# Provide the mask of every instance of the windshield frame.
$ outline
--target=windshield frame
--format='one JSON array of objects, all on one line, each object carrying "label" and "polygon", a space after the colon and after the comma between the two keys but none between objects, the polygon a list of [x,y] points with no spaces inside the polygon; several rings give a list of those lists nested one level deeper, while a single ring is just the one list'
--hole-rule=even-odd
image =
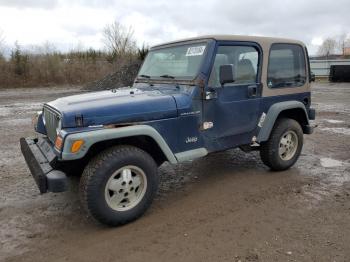
[{"label": "windshield frame", "polygon": [[[169,82],[173,83],[174,82],[179,83],[177,82],[189,83],[193,82],[195,80],[202,70],[203,65],[205,62],[207,55],[208,55],[209,43],[211,39],[199,39],[195,40],[188,40],[182,41],[166,44],[164,44],[152,47],[141,65],[137,75],[135,79],[135,83],[147,82]],[[202,56],[202,58],[199,64],[197,72],[195,73],[193,77],[187,78],[189,77],[179,77],[179,76],[172,78],[166,78],[158,76],[156,77],[152,76],[149,78],[141,77],[140,74],[142,68],[150,52],[167,48],[175,47],[194,44],[199,44],[201,43],[206,46],[206,47]]]}]

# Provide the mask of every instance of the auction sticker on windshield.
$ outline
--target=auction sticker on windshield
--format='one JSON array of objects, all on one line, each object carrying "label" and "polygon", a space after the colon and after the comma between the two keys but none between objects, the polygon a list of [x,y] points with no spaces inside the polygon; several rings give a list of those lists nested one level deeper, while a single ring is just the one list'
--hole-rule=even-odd
[{"label": "auction sticker on windshield", "polygon": [[199,56],[203,54],[205,49],[205,46],[193,46],[195,47],[190,47],[187,49],[186,56]]}]

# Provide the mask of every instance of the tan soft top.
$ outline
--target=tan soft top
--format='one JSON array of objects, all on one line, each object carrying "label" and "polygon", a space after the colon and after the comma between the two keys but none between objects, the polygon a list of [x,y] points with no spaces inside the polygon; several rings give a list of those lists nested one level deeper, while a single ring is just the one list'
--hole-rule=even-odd
[{"label": "tan soft top", "polygon": [[193,41],[209,40],[228,41],[236,41],[253,42],[258,43],[261,47],[263,51],[263,58],[262,73],[261,80],[263,84],[262,93],[263,97],[300,93],[310,92],[310,85],[308,81],[301,87],[296,87],[278,88],[272,89],[268,87],[267,82],[267,72],[269,57],[269,52],[270,48],[273,43],[282,43],[297,44],[305,47],[304,43],[300,41],[289,39],[272,37],[252,36],[230,35],[205,35],[202,36],[184,39],[174,41],[154,46],[153,48],[164,47],[168,45],[171,46],[182,42]]},{"label": "tan soft top", "polygon": [[297,40],[282,38],[271,37],[255,36],[233,35],[203,35],[205,36],[201,36],[173,41],[153,46],[152,48],[157,47],[179,43],[189,41],[195,41],[206,40],[211,39],[221,41],[219,40],[228,41],[245,41],[254,42],[258,43],[263,46],[270,45],[273,43],[290,43],[299,44],[303,46],[305,46],[303,42]]}]

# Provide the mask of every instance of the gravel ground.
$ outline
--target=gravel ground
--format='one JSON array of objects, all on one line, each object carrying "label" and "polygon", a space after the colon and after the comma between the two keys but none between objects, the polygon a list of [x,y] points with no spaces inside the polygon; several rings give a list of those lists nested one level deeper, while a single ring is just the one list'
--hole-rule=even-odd
[{"label": "gravel ground", "polygon": [[317,128],[313,134],[305,137],[305,145],[301,157],[293,168],[284,172],[271,172],[261,162],[258,153],[246,154],[239,150],[234,150],[213,154],[201,159],[179,165],[164,164],[160,170],[161,180],[160,191],[150,210],[139,220],[120,228],[108,228],[89,219],[81,209],[77,194],[78,180],[74,180],[70,191],[59,194],[51,193],[40,195],[20,152],[18,141],[20,137],[33,135],[31,116],[40,109],[42,103],[62,96],[79,92],[78,88],[57,88],[0,90],[0,187],[0,261],[7,261],[350,261],[350,255],[350,138],[350,84],[315,84],[313,88],[313,103],[317,111]]}]

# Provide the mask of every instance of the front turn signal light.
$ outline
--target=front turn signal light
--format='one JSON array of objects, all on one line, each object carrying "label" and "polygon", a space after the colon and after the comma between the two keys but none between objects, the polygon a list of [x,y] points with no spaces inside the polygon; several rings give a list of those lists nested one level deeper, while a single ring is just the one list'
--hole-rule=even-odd
[{"label": "front turn signal light", "polygon": [[77,140],[73,142],[71,148],[71,152],[74,153],[78,152],[81,148],[84,143],[84,141],[82,140]]},{"label": "front turn signal light", "polygon": [[56,149],[61,150],[62,148],[63,142],[63,138],[59,135],[56,137],[55,144]]}]

